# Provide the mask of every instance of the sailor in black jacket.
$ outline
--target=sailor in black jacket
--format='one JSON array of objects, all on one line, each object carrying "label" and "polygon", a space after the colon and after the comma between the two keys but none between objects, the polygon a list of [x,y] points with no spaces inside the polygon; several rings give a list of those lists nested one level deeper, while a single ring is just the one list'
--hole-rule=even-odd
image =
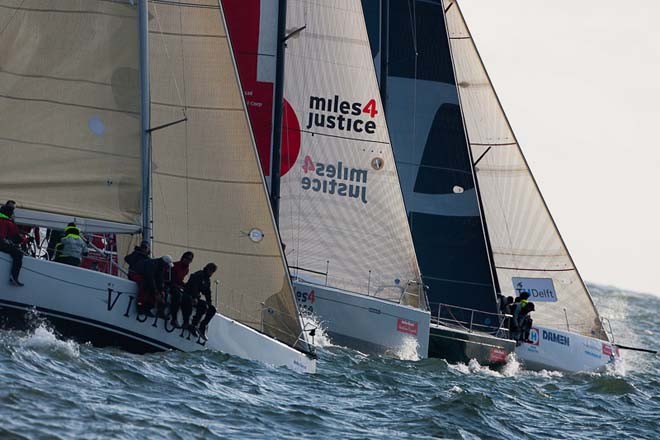
[{"label": "sailor in black jacket", "polygon": [[[206,339],[206,330],[209,323],[216,313],[216,308],[213,306],[211,298],[211,276],[217,271],[217,266],[213,263],[209,263],[201,270],[190,275],[189,279],[184,288],[184,293],[181,306],[183,317],[183,328],[189,329],[192,334]],[[197,309],[191,324],[188,324],[193,305]],[[201,299],[201,295],[204,295],[204,299]]]}]

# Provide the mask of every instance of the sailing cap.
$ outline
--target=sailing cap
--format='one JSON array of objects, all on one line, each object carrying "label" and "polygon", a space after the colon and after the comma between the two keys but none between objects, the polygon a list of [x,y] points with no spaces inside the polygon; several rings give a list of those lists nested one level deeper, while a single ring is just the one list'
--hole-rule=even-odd
[{"label": "sailing cap", "polygon": [[172,267],[173,265],[173,258],[169,255],[165,255],[160,258],[166,263],[167,263],[169,267]]}]

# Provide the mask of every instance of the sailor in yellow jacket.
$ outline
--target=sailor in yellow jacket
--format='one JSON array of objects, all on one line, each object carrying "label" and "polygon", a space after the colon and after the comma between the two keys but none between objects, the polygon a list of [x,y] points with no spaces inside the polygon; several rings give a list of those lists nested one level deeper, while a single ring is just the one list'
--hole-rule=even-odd
[{"label": "sailor in yellow jacket", "polygon": [[80,266],[82,258],[88,254],[88,248],[84,240],[80,235],[80,229],[73,223],[69,223],[64,231],[64,235],[56,247],[56,257],[54,261],[74,266]]}]

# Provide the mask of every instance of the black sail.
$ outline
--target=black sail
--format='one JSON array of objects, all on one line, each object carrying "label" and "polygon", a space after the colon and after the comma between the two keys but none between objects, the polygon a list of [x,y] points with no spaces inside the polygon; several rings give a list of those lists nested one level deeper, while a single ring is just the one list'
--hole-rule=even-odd
[{"label": "black sail", "polygon": [[[497,312],[495,280],[491,268],[485,230],[464,126],[441,2],[428,0],[384,1],[363,0],[365,18],[368,28],[373,57],[387,95],[386,114],[417,256],[425,283],[429,286],[428,295],[434,314],[439,303],[491,312]],[[389,8],[386,23],[381,22],[381,7]],[[382,77],[382,65],[387,65],[387,77]],[[387,47],[387,53],[381,53],[381,47]]]}]

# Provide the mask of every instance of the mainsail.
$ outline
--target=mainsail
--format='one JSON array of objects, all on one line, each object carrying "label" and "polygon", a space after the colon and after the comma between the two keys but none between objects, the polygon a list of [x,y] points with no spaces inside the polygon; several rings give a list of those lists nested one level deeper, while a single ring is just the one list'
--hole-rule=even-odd
[{"label": "mainsail", "polygon": [[372,1],[362,0],[374,59],[379,71],[382,90],[386,92],[386,113],[415,247],[432,310],[436,311],[438,303],[470,308],[492,313],[497,311],[495,291],[477,193],[461,113],[442,7],[441,0]]},{"label": "mainsail", "polygon": [[15,199],[21,207],[33,210],[138,225],[140,221],[140,133],[138,68],[139,64],[137,9],[130,1],[60,0],[2,0],[0,6],[0,161],[4,165],[0,177],[0,200]]},{"label": "mainsail", "polygon": [[554,287],[554,294],[543,288],[547,296],[533,297],[536,307],[534,321],[543,326],[569,329],[584,335],[607,338],[592,300],[569,254],[532,175],[491,83],[457,3],[453,0],[444,0],[447,24],[460,98],[470,145],[474,157],[480,159],[476,167],[476,174],[479,184],[497,273],[503,294],[514,295],[516,289],[528,282]]},{"label": "mainsail", "polygon": [[301,324],[267,196],[225,27],[222,9],[218,1],[205,0],[165,1],[150,2],[151,126],[156,127],[182,119],[185,113],[188,121],[152,132],[153,169],[152,179],[154,251],[158,255],[168,253],[177,256],[188,250],[195,252],[195,265],[202,266],[210,261],[219,265],[219,312],[294,346],[301,333]]},{"label": "mainsail", "polygon": [[375,74],[360,0],[332,0],[328,1],[290,0],[287,7],[287,30],[304,29],[287,41],[284,93],[285,100],[282,163],[292,165],[282,177],[280,224],[282,238],[286,244],[290,264],[308,271],[327,273],[327,285],[398,302],[409,281],[419,284],[419,272],[413,247]]}]

